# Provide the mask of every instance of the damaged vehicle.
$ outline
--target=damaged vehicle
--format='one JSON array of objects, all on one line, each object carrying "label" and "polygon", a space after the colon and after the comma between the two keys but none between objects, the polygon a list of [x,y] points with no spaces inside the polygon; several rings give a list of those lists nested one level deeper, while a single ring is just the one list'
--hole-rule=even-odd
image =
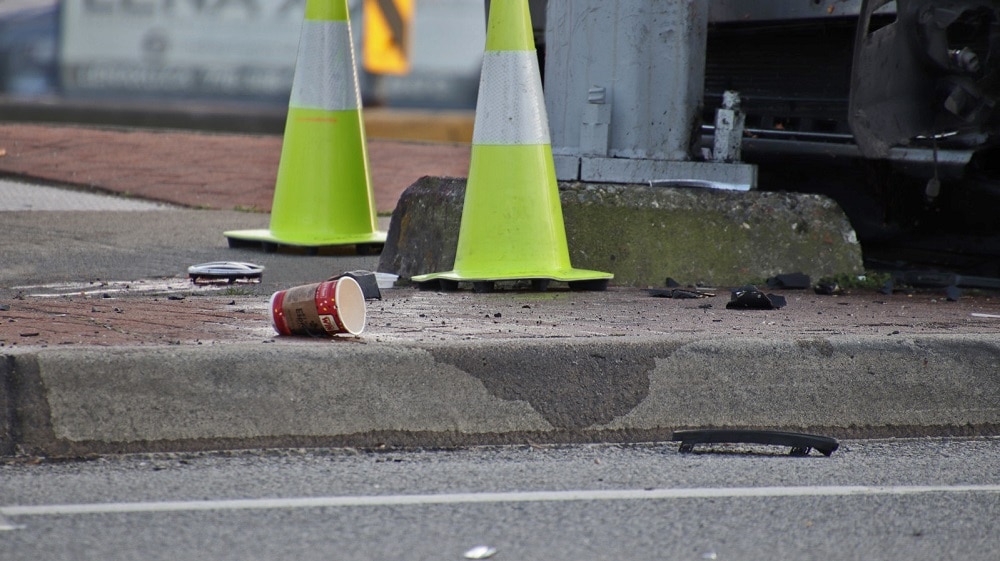
[{"label": "damaged vehicle", "polygon": [[[742,160],[757,165],[761,189],[820,193],[836,199],[848,215],[863,245],[868,267],[878,269],[934,269],[1000,278],[1000,65],[1000,0],[707,0],[708,24],[700,146],[712,146],[714,116],[726,92],[738,92],[745,117]],[[535,37],[544,61],[544,2],[532,2]]]},{"label": "damaged vehicle", "polygon": [[[752,9],[737,2],[711,2],[706,75],[705,108],[717,107],[725,90],[734,88],[742,93],[749,137],[744,142],[744,159],[759,165],[763,184],[772,189],[820,192],[835,198],[847,212],[862,241],[870,265],[883,268],[944,268],[993,277],[1000,276],[1000,142],[997,103],[1000,93],[1000,2],[985,0],[870,0],[863,2],[755,2]],[[817,177],[816,169],[836,169],[831,178]]]}]

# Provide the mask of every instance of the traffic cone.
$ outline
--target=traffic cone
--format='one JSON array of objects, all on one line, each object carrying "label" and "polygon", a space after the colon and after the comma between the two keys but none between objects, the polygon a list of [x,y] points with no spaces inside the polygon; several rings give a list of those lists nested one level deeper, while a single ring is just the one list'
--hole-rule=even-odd
[{"label": "traffic cone", "polygon": [[361,108],[347,0],[307,0],[299,45],[269,226],[267,230],[226,231],[230,247],[261,245],[266,250],[273,250],[282,245],[309,248],[314,251],[326,246],[357,245],[359,250],[385,242],[386,233],[378,231]]},{"label": "traffic cone", "polygon": [[514,280],[531,280],[541,289],[551,280],[570,283],[571,288],[604,289],[613,274],[571,267],[556,178],[540,76],[527,0],[492,0],[491,5],[474,128],[471,158],[453,271],[413,276],[415,283],[471,281],[477,290],[492,288],[493,281]]}]

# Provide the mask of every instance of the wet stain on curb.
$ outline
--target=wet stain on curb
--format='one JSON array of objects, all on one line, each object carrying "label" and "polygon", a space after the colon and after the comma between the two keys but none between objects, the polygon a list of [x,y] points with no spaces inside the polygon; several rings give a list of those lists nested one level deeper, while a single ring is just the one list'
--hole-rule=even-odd
[{"label": "wet stain on curb", "polygon": [[504,353],[501,347],[457,350],[451,349],[436,349],[431,352],[437,361],[451,365],[479,379],[490,393],[501,399],[526,401],[555,428],[562,429],[580,429],[607,423],[630,412],[649,395],[650,377],[656,365],[654,355],[642,349],[632,349],[618,345],[598,344],[584,347],[568,345],[562,348],[539,346],[521,350],[517,353]]}]

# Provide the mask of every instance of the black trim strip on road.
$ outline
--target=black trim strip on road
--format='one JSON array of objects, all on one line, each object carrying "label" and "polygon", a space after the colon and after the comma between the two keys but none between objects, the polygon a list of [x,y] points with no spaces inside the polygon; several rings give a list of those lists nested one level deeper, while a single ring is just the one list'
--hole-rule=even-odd
[{"label": "black trim strip on road", "polygon": [[736,443],[788,446],[792,448],[790,454],[797,456],[806,456],[813,448],[828,457],[839,448],[839,444],[835,439],[823,436],[799,433],[765,430],[739,429],[707,429],[703,430],[691,430],[673,431],[672,441],[681,441],[679,451],[683,453],[693,452],[694,444]]}]

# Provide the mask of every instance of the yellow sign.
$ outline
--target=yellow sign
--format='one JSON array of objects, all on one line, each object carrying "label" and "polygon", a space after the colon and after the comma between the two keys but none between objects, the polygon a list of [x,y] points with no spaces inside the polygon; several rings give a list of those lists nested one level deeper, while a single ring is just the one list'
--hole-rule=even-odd
[{"label": "yellow sign", "polygon": [[403,75],[409,72],[410,31],[412,27],[415,0],[364,0],[364,24],[363,51],[364,67],[369,73]]}]

